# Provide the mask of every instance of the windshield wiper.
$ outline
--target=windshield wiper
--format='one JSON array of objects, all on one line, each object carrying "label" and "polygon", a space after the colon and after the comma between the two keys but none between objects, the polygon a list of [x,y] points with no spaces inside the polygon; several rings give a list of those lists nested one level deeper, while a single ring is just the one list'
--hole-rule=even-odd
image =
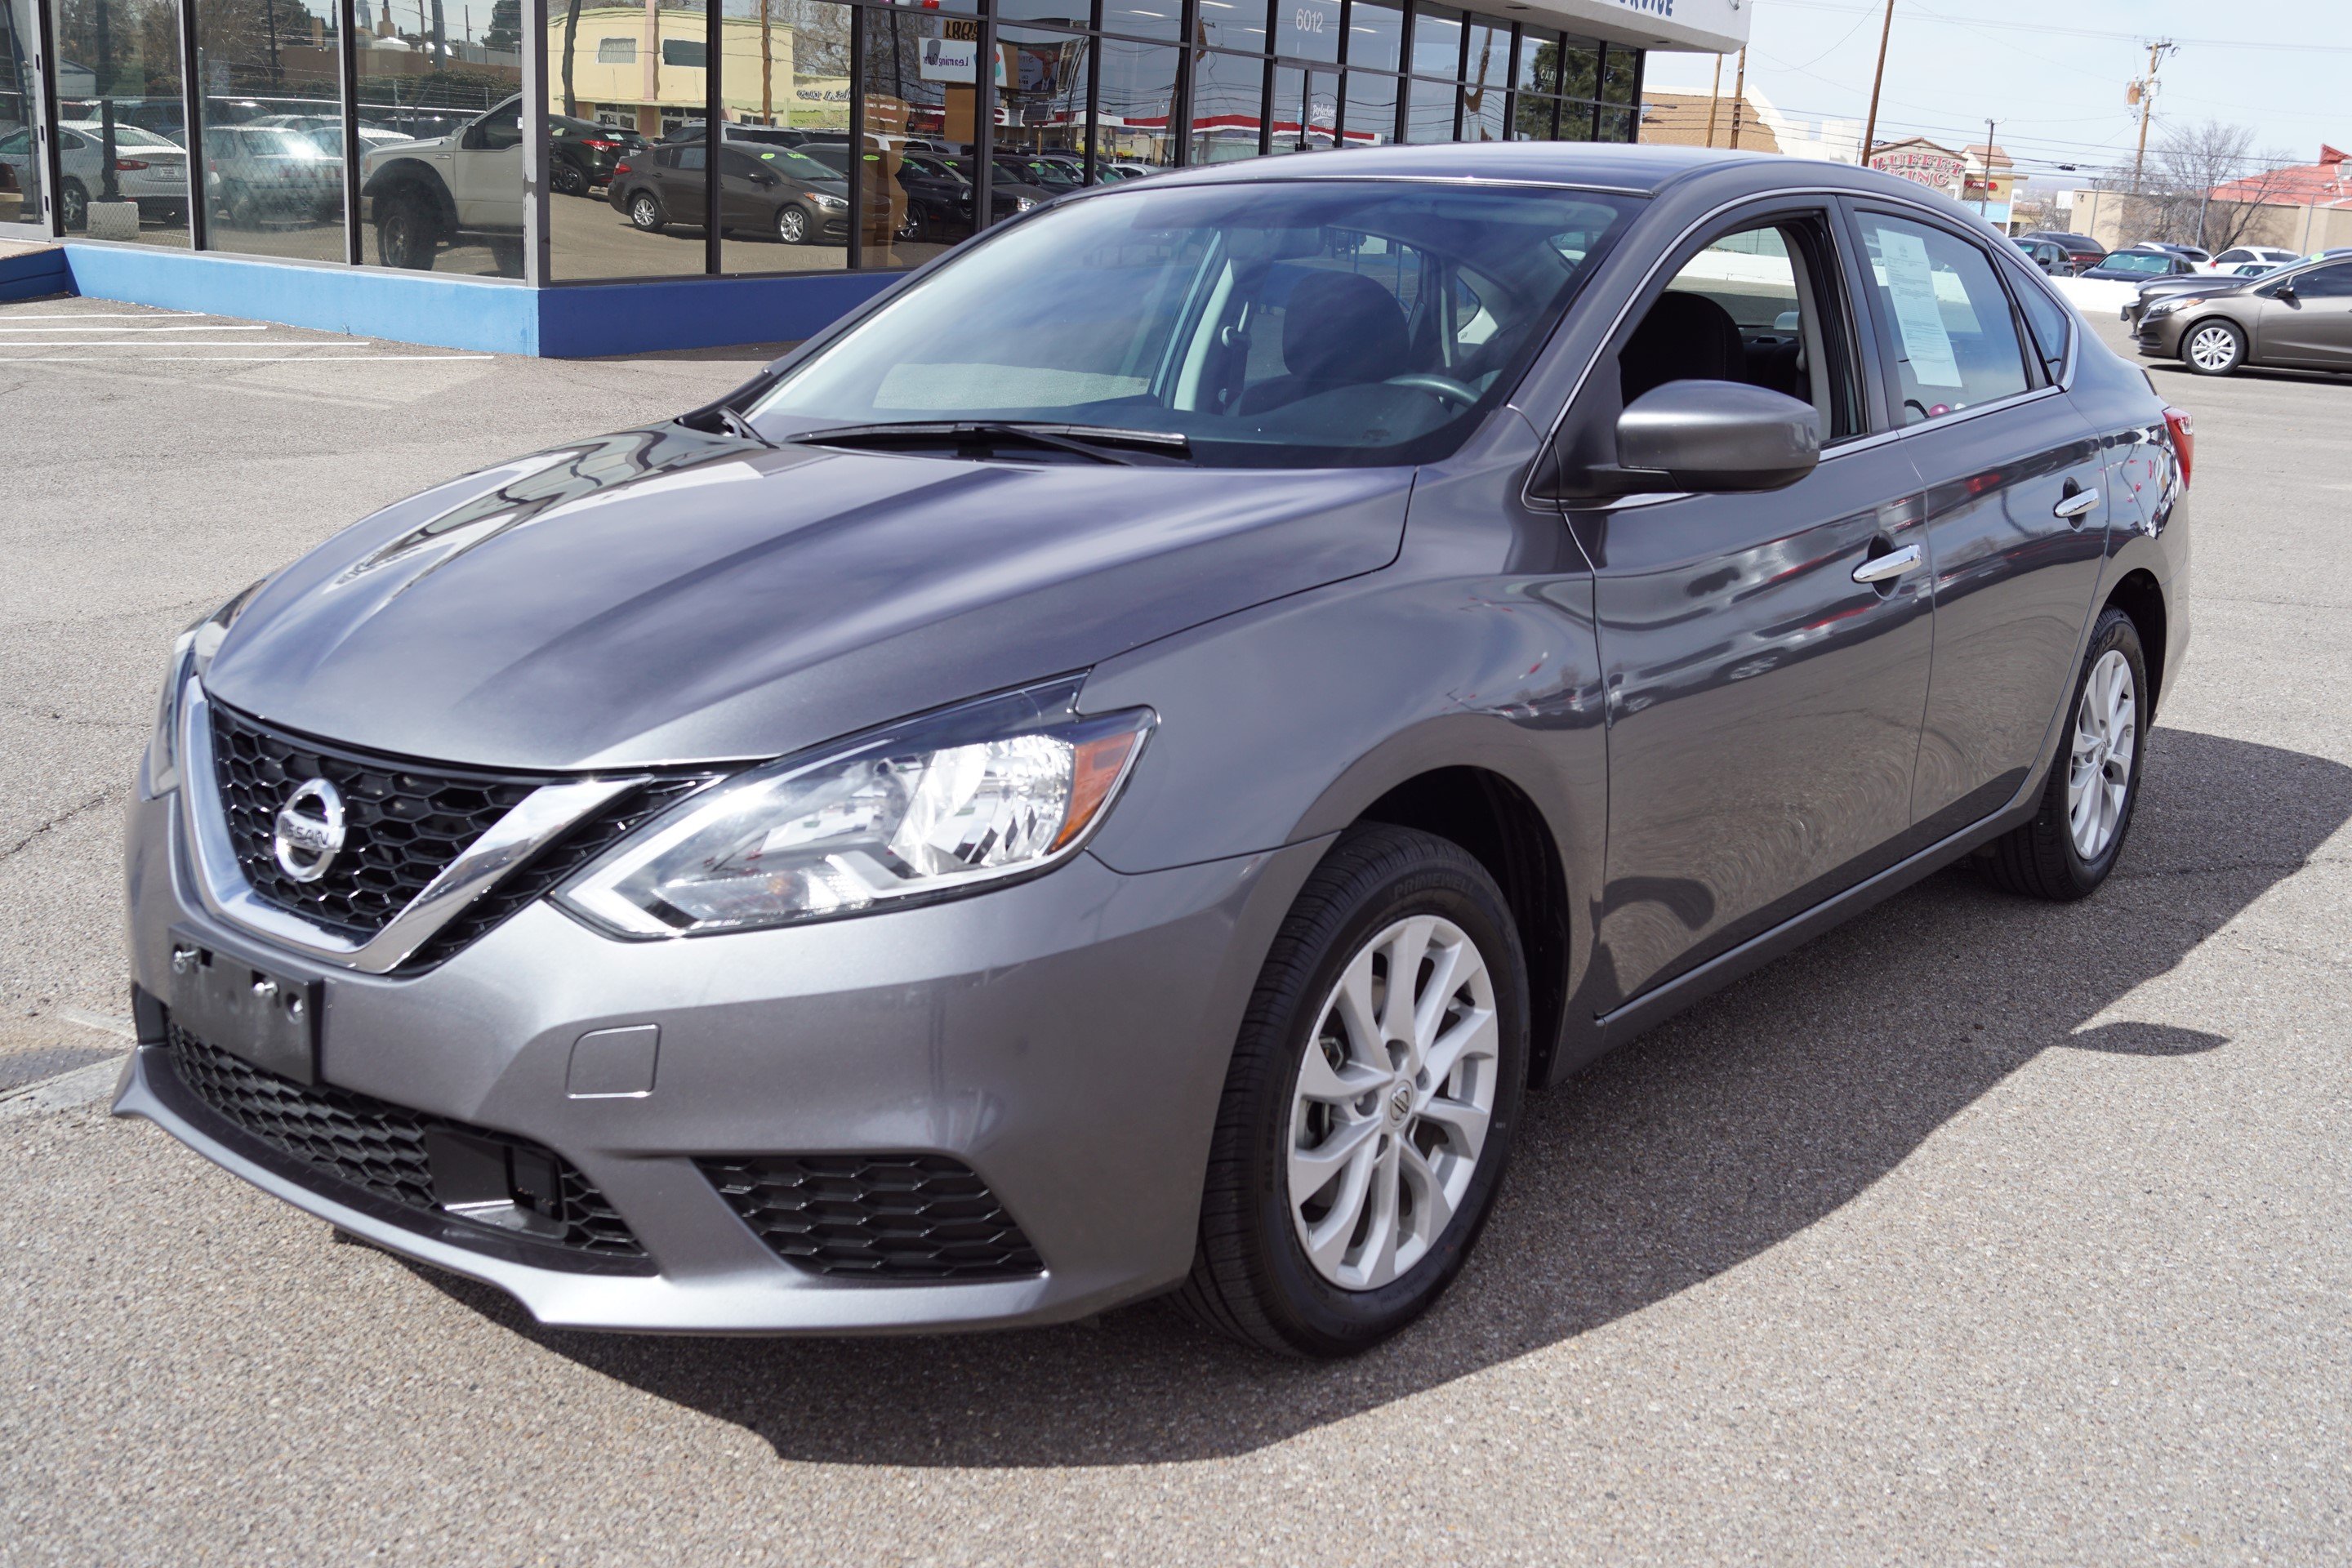
[{"label": "windshield wiper", "polygon": [[960,448],[1023,445],[1066,452],[1102,463],[1127,465],[1186,458],[1192,451],[1189,438],[1177,433],[1049,422],[990,420],[891,422],[822,428],[787,437],[792,443],[877,447],[951,446]]}]

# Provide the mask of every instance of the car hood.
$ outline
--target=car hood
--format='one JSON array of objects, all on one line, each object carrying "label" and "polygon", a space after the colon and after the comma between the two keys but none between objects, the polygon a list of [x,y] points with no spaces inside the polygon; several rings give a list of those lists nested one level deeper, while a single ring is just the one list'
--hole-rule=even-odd
[{"label": "car hood", "polygon": [[519,770],[576,770],[778,755],[931,707],[1078,668],[1219,616],[1390,563],[1400,547],[1412,469],[1293,471],[988,462],[757,444],[667,424],[567,447],[472,475],[383,509],[273,577],[234,623],[205,677],[222,701],[286,728],[399,755]]},{"label": "car hood", "polygon": [[2143,300],[2215,294],[2233,291],[2245,287],[2257,279],[2237,277],[2208,276],[2194,279],[2187,278],[2158,279],[2142,286],[2140,292]]}]

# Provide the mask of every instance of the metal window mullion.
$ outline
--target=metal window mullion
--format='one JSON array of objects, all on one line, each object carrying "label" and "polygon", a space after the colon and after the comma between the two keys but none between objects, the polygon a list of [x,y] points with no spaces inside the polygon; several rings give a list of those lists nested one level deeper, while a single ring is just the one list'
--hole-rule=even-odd
[{"label": "metal window mullion", "polygon": [[[849,227],[845,258],[848,269],[855,271],[863,267],[866,189],[864,164],[866,8],[862,5],[850,6],[850,123],[846,169],[849,205]],[[976,75],[982,74],[976,60]]]},{"label": "metal window mullion", "polygon": [[1507,56],[1507,75],[1503,121],[1503,141],[1516,140],[1519,74],[1523,43],[1523,25],[1516,22],[1511,25],[1510,45]]},{"label": "metal window mullion", "polygon": [[362,148],[358,133],[355,20],[355,0],[338,0],[337,16],[340,38],[337,65],[341,101],[342,152],[345,235],[344,258],[347,265],[358,266],[363,261],[361,185],[362,172]]},{"label": "metal window mullion", "polygon": [[1633,82],[1632,95],[1633,102],[1629,117],[1629,142],[1638,143],[1642,97],[1647,51],[1636,49],[1634,53]]},{"label": "metal window mullion", "polygon": [[705,275],[717,275],[722,268],[721,197],[722,190],[723,105],[720,79],[720,56],[723,40],[723,0],[704,0],[706,14],[705,119],[706,122]]},{"label": "metal window mullion", "polygon": [[[995,107],[995,68],[998,48],[993,0],[981,0],[979,21],[979,46],[975,53],[972,137],[973,226],[975,234],[992,225],[994,219],[992,195],[993,124]],[[853,236],[856,233],[856,213],[853,213]]]},{"label": "metal window mullion", "polygon": [[184,123],[187,137],[187,211],[191,250],[209,249],[208,216],[205,200],[206,174],[199,67],[195,0],[178,0],[183,79]]},{"label": "metal window mullion", "polygon": [[43,210],[37,216],[51,237],[63,237],[63,205],[60,193],[61,158],[57,129],[59,120],[55,88],[56,48],[49,0],[36,4],[36,91],[34,135],[43,172]]},{"label": "metal window mullion", "polygon": [[1272,121],[1278,108],[1276,85],[1276,68],[1270,56],[1264,63],[1261,74],[1261,96],[1258,106],[1258,152],[1260,156],[1269,155],[1273,150]]},{"label": "metal window mullion", "polygon": [[1411,69],[1415,32],[1416,0],[1402,0],[1400,47],[1400,71],[1396,79],[1396,104],[1392,130],[1392,143],[1402,146],[1408,138],[1411,99]]},{"label": "metal window mullion", "polygon": [[1459,13],[1460,37],[1454,78],[1454,110],[1452,140],[1458,142],[1462,140],[1467,85],[1467,67],[1470,50],[1470,13]]},{"label": "metal window mullion", "polygon": [[1102,50],[1099,34],[1090,33],[1082,42],[1087,74],[1085,148],[1082,170],[1083,182],[1089,187],[1097,182],[1099,163],[1099,95]]},{"label": "metal window mullion", "polygon": [[520,43],[522,102],[519,126],[522,137],[523,210],[523,282],[531,287],[544,287],[551,276],[551,143],[545,52],[547,36],[547,0],[527,0],[518,12],[524,37]]},{"label": "metal window mullion", "polygon": [[1183,0],[1180,7],[1180,32],[1174,99],[1171,106],[1169,131],[1173,144],[1174,166],[1189,166],[1192,162],[1192,139],[1197,82],[1196,56],[1200,51],[1200,0]]}]

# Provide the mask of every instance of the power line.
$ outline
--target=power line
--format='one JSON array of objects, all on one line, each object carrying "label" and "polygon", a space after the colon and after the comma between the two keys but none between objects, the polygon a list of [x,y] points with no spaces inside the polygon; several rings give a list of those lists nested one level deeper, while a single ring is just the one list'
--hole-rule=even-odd
[{"label": "power line", "polygon": [[[2137,43],[2140,42],[2139,34],[2075,27],[2062,25],[1965,19],[1944,16],[1913,5],[1922,19],[1975,30],[1989,28]],[[2181,38],[2173,41],[2202,48],[2232,48],[2299,53],[2352,53],[2352,45],[2328,45],[2300,42],[2260,42],[2239,38]],[[1801,9],[1841,15],[1876,15],[1876,5],[1859,8],[1816,0],[1774,0],[1775,9]]]}]

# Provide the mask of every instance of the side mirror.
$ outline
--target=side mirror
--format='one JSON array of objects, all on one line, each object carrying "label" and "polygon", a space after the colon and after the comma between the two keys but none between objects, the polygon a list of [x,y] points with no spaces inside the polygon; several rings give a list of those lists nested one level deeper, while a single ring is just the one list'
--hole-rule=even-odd
[{"label": "side mirror", "polygon": [[1821,446],[1819,412],[1810,404],[1742,382],[1691,380],[1668,383],[1639,397],[1622,411],[1616,426],[1617,463],[1591,466],[1570,489],[1594,498],[1651,492],[1735,493],[1781,489],[1803,478],[1816,467]]},{"label": "side mirror", "polygon": [[2297,298],[2295,290],[2291,281],[2283,281],[2275,289],[2275,298],[2288,303],[2294,303]]}]

